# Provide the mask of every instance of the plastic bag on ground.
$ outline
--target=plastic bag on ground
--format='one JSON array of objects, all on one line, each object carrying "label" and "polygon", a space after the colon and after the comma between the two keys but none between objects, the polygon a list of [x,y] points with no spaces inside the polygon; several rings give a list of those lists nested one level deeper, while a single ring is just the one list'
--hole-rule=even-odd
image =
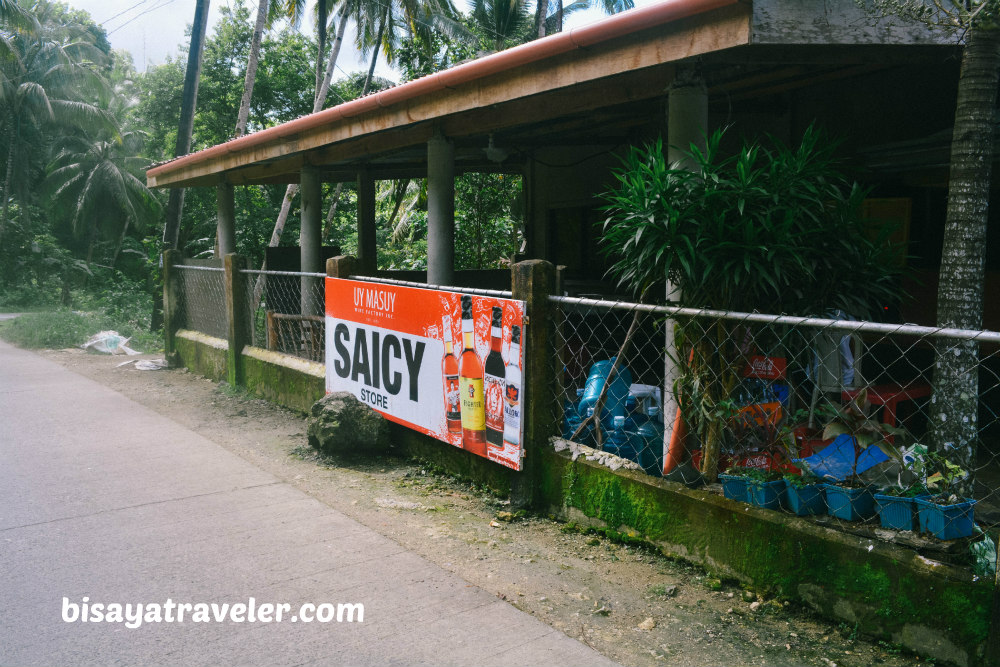
[{"label": "plastic bag on ground", "polygon": [[130,338],[123,337],[115,331],[103,331],[94,335],[84,344],[81,347],[86,350],[92,350],[99,353],[108,354],[121,354],[136,355],[141,353],[128,347],[127,344]]}]

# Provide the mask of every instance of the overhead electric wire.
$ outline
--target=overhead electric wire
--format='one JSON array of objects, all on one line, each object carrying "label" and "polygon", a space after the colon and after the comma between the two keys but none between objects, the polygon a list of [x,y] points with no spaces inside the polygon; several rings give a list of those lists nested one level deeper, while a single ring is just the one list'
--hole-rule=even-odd
[{"label": "overhead electric wire", "polygon": [[160,4],[150,8],[145,11],[140,13],[113,29],[106,33],[110,35],[146,14],[166,6],[176,1],[174,0],[166,0]]}]

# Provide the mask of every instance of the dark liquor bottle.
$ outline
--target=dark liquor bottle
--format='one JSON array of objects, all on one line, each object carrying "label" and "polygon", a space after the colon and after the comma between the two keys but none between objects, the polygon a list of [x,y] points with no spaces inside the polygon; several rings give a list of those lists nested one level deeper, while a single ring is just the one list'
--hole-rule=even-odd
[{"label": "dark liquor bottle", "polygon": [[484,362],[484,390],[486,405],[486,438],[489,445],[498,448],[503,446],[504,415],[503,404],[505,365],[501,354],[502,346],[502,308],[493,306],[491,322],[491,349]]},{"label": "dark liquor bottle", "polygon": [[461,417],[463,436],[463,448],[481,456],[486,456],[484,383],[482,363],[475,350],[475,339],[471,296],[462,295],[462,328],[464,349],[460,359],[460,371]]},{"label": "dark liquor bottle", "polygon": [[459,380],[459,362],[453,350],[451,319],[446,317],[443,322],[445,353],[442,362],[442,370],[444,381],[444,400],[447,428],[450,433],[458,434],[462,431]]},{"label": "dark liquor bottle", "polygon": [[508,354],[508,361],[505,371],[504,416],[503,442],[505,448],[510,447],[516,448],[520,446],[520,402],[522,374],[520,364],[520,328],[516,325],[512,327],[510,344]]}]

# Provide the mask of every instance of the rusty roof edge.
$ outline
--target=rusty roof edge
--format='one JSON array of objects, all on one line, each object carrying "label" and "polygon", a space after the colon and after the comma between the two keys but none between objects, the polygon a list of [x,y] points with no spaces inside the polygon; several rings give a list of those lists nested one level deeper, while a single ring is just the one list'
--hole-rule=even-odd
[{"label": "rusty roof edge", "polygon": [[204,162],[221,155],[239,152],[324,125],[404,102],[445,89],[450,89],[481,78],[624,36],[639,31],[723,7],[738,4],[744,0],[666,0],[662,3],[624,12],[592,24],[530,42],[360,98],[269,128],[155,165],[147,171],[147,179],[155,179],[185,167]]}]

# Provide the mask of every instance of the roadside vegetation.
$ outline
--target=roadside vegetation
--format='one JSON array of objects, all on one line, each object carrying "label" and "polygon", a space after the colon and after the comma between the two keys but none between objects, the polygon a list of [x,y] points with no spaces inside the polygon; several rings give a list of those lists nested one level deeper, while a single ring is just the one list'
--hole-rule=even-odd
[{"label": "roadside vegetation", "polygon": [[[140,73],[127,52],[112,50],[106,32],[89,14],[53,0],[0,1],[0,232],[0,312],[51,311],[0,325],[1,337],[31,347],[78,345],[99,330],[111,328],[149,350],[159,348],[156,309],[168,193],[145,188],[145,171],[153,164],[174,158],[188,45],[179,43],[176,57]],[[258,8],[233,0],[206,37],[191,147],[193,152],[236,137],[248,63],[254,62],[255,78],[242,124],[248,134],[313,112],[324,67],[332,72],[324,106],[328,107],[561,29],[562,17],[588,3],[552,4],[548,15],[536,12],[535,3],[477,0],[461,10],[449,1],[334,6],[327,0],[310,3],[261,2]],[[456,184],[456,260],[458,269],[502,268],[521,244],[521,178],[499,173],[462,175]],[[426,183],[421,179],[379,182],[377,220],[380,269],[420,269],[426,266]],[[296,245],[299,200],[294,194],[284,230],[271,242],[287,191],[283,184],[236,188],[237,252],[259,266],[269,245]],[[211,257],[215,248],[215,190],[200,187],[186,192],[176,245],[186,257]],[[356,191],[353,184],[324,184],[324,243],[356,253]],[[346,72],[324,54],[338,48],[334,36],[346,21],[362,25],[358,45],[371,63],[383,56],[401,73],[398,81],[384,80],[368,72]],[[302,11],[316,11],[327,19],[326,29],[307,35],[302,29]],[[609,14],[630,7],[630,2],[604,3]],[[256,21],[261,8],[267,11],[266,21]]]}]

